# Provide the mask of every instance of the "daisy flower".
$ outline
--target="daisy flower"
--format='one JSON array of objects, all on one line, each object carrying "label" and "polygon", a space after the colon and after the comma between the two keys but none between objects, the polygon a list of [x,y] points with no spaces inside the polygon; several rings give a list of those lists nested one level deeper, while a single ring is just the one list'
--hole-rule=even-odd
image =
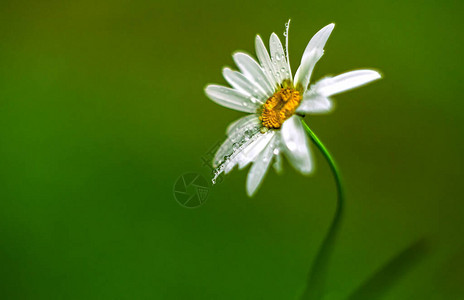
[{"label": "daisy flower", "polygon": [[293,167],[303,174],[310,174],[313,169],[309,139],[305,131],[309,131],[302,118],[307,114],[329,113],[334,108],[330,96],[358,87],[381,77],[376,70],[356,70],[332,77],[326,77],[310,85],[310,78],[315,65],[324,53],[324,47],[334,27],[334,23],[327,25],[314,35],[307,45],[296,73],[292,76],[288,52],[288,33],[289,23],[287,23],[285,34],[285,50],[279,38],[275,33],[270,34],[269,53],[260,36],[256,35],[255,44],[257,60],[242,51],[232,55],[239,71],[223,68],[223,76],[231,87],[211,84],[205,90],[207,96],[219,105],[250,114],[230,124],[227,129],[227,139],[218,150],[213,160],[213,164],[216,168],[214,172],[213,183],[220,174],[230,172],[236,165],[240,170],[252,163],[248,174],[246,186],[248,195],[251,196],[256,192],[271,164],[278,173],[282,170],[282,155],[284,155]]}]

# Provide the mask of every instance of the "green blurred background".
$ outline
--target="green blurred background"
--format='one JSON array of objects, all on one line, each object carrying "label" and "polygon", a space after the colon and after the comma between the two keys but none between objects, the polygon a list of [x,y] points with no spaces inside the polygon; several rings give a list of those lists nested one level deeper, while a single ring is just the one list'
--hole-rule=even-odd
[{"label": "green blurred background", "polygon": [[[286,164],[283,176],[270,172],[258,194],[250,200],[245,193],[246,171],[234,171],[211,190],[206,204],[196,209],[185,209],[173,199],[173,185],[181,174],[191,171],[210,176],[201,159],[214,144],[223,139],[226,125],[243,114],[215,105],[202,92],[207,83],[225,83],[220,74],[224,65],[233,66],[231,53],[239,49],[254,53],[254,37],[257,32],[267,39],[273,31],[282,36],[285,21],[292,17],[290,32],[290,56],[294,72],[307,42],[316,31],[331,22],[337,23],[313,79],[357,68],[378,68],[385,78],[364,88],[335,97],[337,106],[333,114],[307,117],[308,123],[334,155],[344,176],[347,195],[345,216],[328,270],[326,299],[345,299],[367,283],[374,273],[383,284],[370,285],[380,292],[365,299],[464,299],[464,206],[462,194],[463,146],[463,1],[455,1],[213,1],[20,1],[2,0],[0,10],[0,299],[295,299],[303,290],[308,269],[332,219],[337,194],[329,168],[319,153],[315,154],[317,170],[310,178],[299,175]],[[389,271],[381,268],[413,244],[413,251]]]}]

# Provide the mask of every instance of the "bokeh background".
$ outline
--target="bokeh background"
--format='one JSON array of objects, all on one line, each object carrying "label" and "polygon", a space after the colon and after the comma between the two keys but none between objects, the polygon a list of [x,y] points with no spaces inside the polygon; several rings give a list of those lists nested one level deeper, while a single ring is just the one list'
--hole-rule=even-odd
[{"label": "bokeh background", "polygon": [[254,37],[257,32],[266,38],[273,32],[283,34],[285,21],[292,17],[290,32],[290,56],[294,72],[307,42],[316,31],[331,22],[337,23],[313,79],[357,68],[378,68],[385,78],[364,88],[334,97],[338,108],[331,115],[307,116],[307,121],[336,158],[344,177],[347,195],[345,215],[327,272],[327,299],[464,299],[463,142],[463,1],[226,1],[42,1],[2,0],[0,10],[0,299],[296,299],[305,286],[306,275],[334,214],[336,195],[331,172],[319,152],[315,154],[317,170],[311,177],[300,176],[286,164],[283,176],[270,172],[257,195],[251,199],[245,195],[246,171],[234,171],[211,189],[206,203],[197,209],[185,209],[173,198],[173,186],[179,176],[188,171],[210,176],[201,159],[209,149],[224,138],[226,125],[243,114],[220,107],[207,99],[202,89],[209,83],[225,84],[220,72],[224,65],[233,66],[231,54],[238,49],[254,53]]}]

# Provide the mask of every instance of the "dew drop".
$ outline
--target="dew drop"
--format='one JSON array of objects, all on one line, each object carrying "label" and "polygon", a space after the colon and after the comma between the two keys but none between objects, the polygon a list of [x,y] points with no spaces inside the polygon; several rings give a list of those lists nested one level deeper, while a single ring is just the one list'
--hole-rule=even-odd
[{"label": "dew drop", "polygon": [[285,25],[285,32],[283,34],[286,38],[288,35],[289,28],[290,24],[290,19]]}]

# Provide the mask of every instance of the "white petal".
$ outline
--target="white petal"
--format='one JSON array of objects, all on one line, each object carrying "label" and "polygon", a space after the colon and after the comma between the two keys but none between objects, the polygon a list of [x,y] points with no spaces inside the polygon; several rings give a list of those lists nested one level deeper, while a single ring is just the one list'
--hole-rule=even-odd
[{"label": "white petal", "polygon": [[205,90],[206,93],[209,98],[220,105],[236,110],[244,112],[255,112],[257,108],[257,104],[252,102],[247,96],[237,90],[218,85],[208,85]]},{"label": "white petal", "polygon": [[321,80],[315,84],[314,88],[317,93],[326,97],[358,87],[380,78],[382,77],[377,71],[371,70],[355,70],[333,77],[326,78]]},{"label": "white petal", "polygon": [[240,169],[244,168],[248,164],[256,159],[256,158],[270,142],[275,133],[274,131],[269,131],[264,134],[260,133],[254,138],[253,138],[246,144],[245,144],[243,148],[237,152],[235,152],[231,159],[226,164],[224,170],[225,174],[229,173],[238,163]]},{"label": "white petal", "polygon": [[258,35],[257,34],[255,41],[256,54],[261,64],[261,65],[267,76],[269,81],[274,88],[278,88],[280,85],[279,77],[276,77],[276,73],[268,52],[260,36]]},{"label": "white petal", "polygon": [[323,50],[324,47],[330,35],[334,28],[335,24],[331,23],[320,30],[312,37],[307,46],[303,55],[303,56],[307,55],[315,49],[318,49]]},{"label": "white petal", "polygon": [[275,134],[275,131],[268,131],[260,136],[256,141],[244,149],[239,155],[238,159],[239,169],[243,169],[246,166],[251,162],[255,161],[258,156],[271,141]]},{"label": "white petal", "polygon": [[273,155],[273,147],[269,143],[266,148],[261,152],[252,166],[248,174],[246,188],[247,186],[247,192],[248,196],[252,197],[255,193],[262,182],[266,173],[269,168]]},{"label": "white petal", "polygon": [[291,80],[291,74],[288,65],[283,47],[279,38],[275,33],[272,33],[270,39],[270,47],[271,59],[276,72],[276,77],[281,83],[285,80]]},{"label": "white petal", "polygon": [[323,54],[323,51],[313,50],[311,53],[303,58],[299,67],[295,75],[295,86],[302,89],[304,92],[309,84],[311,75],[316,64]]},{"label": "white petal", "polygon": [[247,129],[251,125],[258,127],[261,121],[259,119],[258,115],[254,114],[250,114],[235,121],[229,124],[227,128],[226,133],[229,137],[232,134],[237,133],[239,132],[243,134]]},{"label": "white petal", "polygon": [[234,71],[228,68],[223,68],[223,76],[232,87],[249,96],[249,97],[253,97],[255,102],[261,102],[261,104],[267,99],[266,94],[259,85],[257,85],[253,82],[251,82],[242,74],[240,72]]},{"label": "white petal", "polygon": [[247,54],[239,52],[233,55],[234,60],[237,65],[242,72],[248,79],[249,81],[253,82],[260,87],[264,91],[266,92],[266,96],[269,97],[274,93],[274,89],[266,76],[263,70],[257,62],[251,57]]},{"label": "white petal", "polygon": [[227,133],[228,137],[219,148],[216,153],[213,160],[213,166],[216,167],[223,161],[225,156],[231,155],[238,146],[244,140],[246,131],[255,129],[259,126],[260,122],[256,115],[252,114],[241,118],[234,122],[230,124],[227,129]]},{"label": "white petal", "polygon": [[309,143],[308,138],[306,134],[302,125],[300,117],[295,115],[290,118],[284,122],[282,126],[281,133],[282,139],[284,146],[285,153],[288,159],[295,169],[299,171],[303,174],[308,174],[313,170],[313,166],[310,154]]},{"label": "white petal", "polygon": [[329,24],[316,33],[313,37],[308,44],[302,57],[301,63],[295,75],[295,86],[299,86],[306,90],[310,80],[311,75],[315,65],[322,56],[324,52],[324,47],[334,27],[334,24]]},{"label": "white petal", "polygon": [[331,100],[326,97],[316,93],[311,90],[304,93],[303,100],[295,112],[304,114],[309,113],[327,113],[333,110],[333,104]]}]

